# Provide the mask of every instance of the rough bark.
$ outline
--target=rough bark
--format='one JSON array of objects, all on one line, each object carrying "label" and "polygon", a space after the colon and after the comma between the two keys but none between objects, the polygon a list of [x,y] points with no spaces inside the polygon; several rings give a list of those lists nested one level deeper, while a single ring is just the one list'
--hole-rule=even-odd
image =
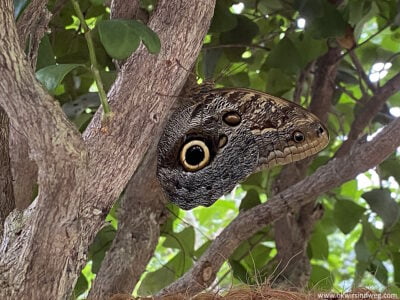
[{"label": "rough bark", "polygon": [[176,281],[161,291],[158,295],[165,295],[177,293],[183,293],[187,295],[193,295],[205,289],[214,281],[216,274],[223,263],[242,242],[267,225],[287,214],[297,210],[319,195],[336,187],[375,166],[388,157],[400,144],[400,118],[397,118],[383,129],[372,141],[356,143],[348,154],[340,158],[336,158],[319,168],[311,175],[294,185],[269,199],[266,203],[261,204],[240,214],[226,227],[189,271]]},{"label": "rough bark", "polygon": [[[160,234],[160,225],[164,219],[165,199],[155,176],[156,172],[156,143],[152,143],[144,159],[128,183],[121,201],[121,205],[118,214],[119,224],[116,235],[112,244],[104,259],[95,279],[89,295],[90,299],[102,299],[117,293],[131,293],[153,254]],[[140,9],[138,1],[132,1],[128,7],[124,1],[114,0],[111,6],[111,18],[135,18]],[[153,137],[157,140],[161,130]]]},{"label": "rough bark", "polygon": [[16,208],[22,210],[28,207],[33,200],[37,186],[38,169],[35,161],[30,158],[28,142],[26,137],[12,128],[10,130],[10,149],[12,149],[10,155],[12,170],[15,204]]},{"label": "rough bark", "polygon": [[[323,212],[321,206],[315,206],[315,197],[306,205],[297,211],[286,215],[274,223],[274,233],[277,252],[277,256],[267,265],[268,273],[278,274],[270,280],[277,285],[288,285],[291,287],[303,288],[307,283],[311,272],[311,268],[306,251],[308,241],[310,237],[314,225],[322,216]],[[310,106],[310,110],[319,117],[322,122],[326,123],[331,106],[331,102],[335,88],[334,83],[336,76],[340,53],[340,48],[330,48],[327,53],[319,58],[316,63],[315,76],[312,89],[312,94]],[[308,168],[312,161],[312,158],[285,166],[277,177],[272,186],[272,195],[281,192],[306,177]]]},{"label": "rough bark", "polygon": [[118,215],[119,221],[119,225],[116,236],[110,249],[106,254],[89,295],[88,299],[106,299],[112,295],[119,293],[131,294],[135,286],[146,267],[156,248],[160,234],[160,226],[166,218],[167,212],[165,208],[166,199],[155,176],[156,170],[156,146],[152,146],[147,153],[145,158],[128,184],[121,202],[120,212]]},{"label": "rough bark", "polygon": [[27,57],[32,65],[32,68],[35,69],[38,51],[40,42],[45,33],[46,33],[48,24],[52,16],[48,10],[46,6],[49,1],[43,0],[32,0],[22,14],[18,19],[17,24],[18,33],[22,49],[26,49]]},{"label": "rough bark", "polygon": [[135,1],[130,1],[128,2],[124,0],[113,0],[111,3],[111,19],[134,19],[136,16],[140,8],[140,4],[139,1],[133,0]]},{"label": "rough bark", "polygon": [[176,62],[177,58],[184,65],[190,67],[197,56],[213,12],[214,1],[189,2],[185,1],[160,1],[148,25],[159,35],[163,50],[157,55],[149,54],[143,46],[131,56],[123,67],[109,94],[109,101],[114,115],[102,122],[101,109],[95,116],[82,137],[67,119],[58,105],[42,88],[37,82],[20,46],[14,20],[11,0],[0,0],[1,8],[0,26],[5,29],[0,32],[0,64],[2,71],[0,82],[1,92],[0,103],[7,112],[14,127],[28,138],[29,147],[39,168],[39,195],[32,205],[22,213],[16,212],[5,225],[8,229],[0,249],[0,299],[65,299],[69,297],[80,270],[85,262],[85,253],[94,236],[103,224],[104,217],[140,163],[150,144],[155,143],[153,137],[172,105],[172,99],[159,94],[173,95],[178,93],[187,75]]},{"label": "rough bark", "polygon": [[[89,295],[90,299],[101,299],[119,293],[123,293],[130,294],[133,290],[144,270],[154,253],[160,234],[160,226],[165,220],[168,213],[165,209],[166,199],[162,190],[156,178],[157,150],[157,143],[153,143],[150,147],[144,159],[129,182],[127,186],[121,201],[120,213],[118,214],[119,224],[116,236],[109,251],[106,254]],[[194,77],[190,75],[185,85],[182,89],[181,96],[185,97],[197,83]],[[161,126],[153,138],[157,141],[161,135],[163,126]]]},{"label": "rough bark", "polygon": [[[0,249],[1,256],[0,269],[0,298],[5,299],[22,298],[34,298],[33,294],[40,295],[54,295],[58,297],[65,295],[66,283],[74,279],[74,275],[70,273],[76,263],[65,254],[65,240],[75,245],[80,238],[78,232],[79,226],[77,217],[79,204],[85,197],[83,186],[87,157],[83,142],[79,133],[68,121],[55,101],[46,93],[36,80],[30,66],[24,58],[13,17],[13,1],[1,1],[1,17],[0,48],[0,64],[2,71],[0,82],[1,97],[0,102],[10,119],[13,127],[29,138],[28,142],[39,168],[38,180],[40,188],[39,195],[34,207],[24,217],[27,222],[12,226],[6,223],[5,227],[21,227],[18,231],[6,231],[13,236],[5,234]],[[75,201],[64,201],[69,199],[75,199]]]},{"label": "rough bark", "polygon": [[[29,151],[28,142],[25,136],[12,128],[11,127],[10,140],[10,149],[13,149],[10,154],[13,178],[14,191],[16,206],[19,209],[24,209],[29,206],[33,199],[35,189],[37,185],[37,175],[38,171],[36,163],[29,157]],[[17,24],[18,33],[22,49],[27,50],[27,58],[34,70],[36,65],[37,55],[40,41],[47,29],[48,22],[50,21],[51,16],[46,7],[48,1],[42,0],[35,0],[30,2],[28,6],[18,19]]]},{"label": "rough bark", "polygon": [[15,204],[13,190],[11,169],[9,151],[9,120],[7,115],[1,106],[0,109],[0,240],[3,235],[3,229],[4,221],[11,211],[15,208]]}]

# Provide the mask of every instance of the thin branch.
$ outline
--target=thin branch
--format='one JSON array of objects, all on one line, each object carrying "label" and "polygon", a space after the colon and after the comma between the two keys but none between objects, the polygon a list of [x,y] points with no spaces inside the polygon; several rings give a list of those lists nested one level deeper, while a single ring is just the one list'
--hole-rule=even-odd
[{"label": "thin branch", "polygon": [[355,145],[350,153],[344,157],[334,159],[316,170],[313,174],[282,192],[274,196],[265,203],[257,206],[241,214],[224,229],[202,256],[185,275],[161,291],[158,295],[166,295],[181,292],[187,295],[192,295],[205,289],[214,281],[216,274],[226,258],[230,256],[242,241],[247,239],[255,233],[284,215],[296,210],[319,195],[328,191],[355,177],[382,162],[400,145],[400,118],[398,118],[383,129],[372,141]]},{"label": "thin branch", "polygon": [[98,66],[94,45],[92,37],[91,32],[86,22],[80,7],[78,0],[71,0],[75,11],[77,15],[84,33],[85,38],[87,43],[91,65],[91,71],[96,83],[101,104],[106,117],[110,115],[111,112],[106,93],[105,92],[103,83]]},{"label": "thin branch", "polygon": [[303,92],[304,85],[313,65],[313,63],[309,63],[301,72],[298,77],[296,82],[295,89],[293,95],[293,102],[300,104],[301,100],[301,96]]},{"label": "thin branch", "polygon": [[346,140],[341,146],[335,154],[335,157],[340,157],[347,153],[350,149],[359,136],[375,116],[380,110],[389,97],[393,95],[400,90],[400,72],[388,80],[385,85],[380,88],[376,90],[376,94],[369,99],[362,108],[361,112],[357,114]]},{"label": "thin branch", "polygon": [[[360,102],[357,100],[359,100],[358,98],[354,96],[352,92],[349,91],[339,83],[336,86],[338,90],[339,90],[343,93],[345,94],[353,100],[355,101],[353,102]],[[334,81],[332,84],[333,85],[335,85]]]},{"label": "thin branch", "polygon": [[353,48],[349,50],[348,50],[341,55],[338,59],[339,60],[346,56],[347,55],[352,51],[361,47],[367,43],[375,37],[381,33],[391,25],[391,23],[388,23],[386,24],[376,32],[370,36],[364,41],[362,43],[358,44]]},{"label": "thin branch", "polygon": [[256,48],[261,49],[266,51],[270,51],[271,49],[267,47],[255,44],[222,44],[220,45],[207,45],[203,46],[203,50],[215,49],[226,48]]},{"label": "thin branch", "polygon": [[[361,78],[366,84],[370,90],[374,93],[376,92],[377,87],[371,82],[362,65],[355,53],[354,50],[350,50],[349,54],[354,65]],[[364,87],[362,85],[362,82],[360,82],[360,87]],[[366,94],[364,90],[363,94]]]}]

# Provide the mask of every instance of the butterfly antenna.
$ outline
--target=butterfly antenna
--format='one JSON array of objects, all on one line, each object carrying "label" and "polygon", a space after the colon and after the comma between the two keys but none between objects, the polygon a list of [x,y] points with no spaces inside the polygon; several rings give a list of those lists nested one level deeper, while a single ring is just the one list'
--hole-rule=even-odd
[{"label": "butterfly antenna", "polygon": [[179,67],[186,71],[188,74],[189,72],[189,76],[191,76],[195,78],[197,80],[198,77],[194,71],[195,67],[194,65],[191,70],[190,70],[182,65],[180,61],[177,59],[175,59]]},{"label": "butterfly antenna", "polygon": [[222,78],[227,77],[231,75],[240,68],[247,65],[246,64],[245,62],[244,62],[240,64],[231,69],[230,70],[231,65],[229,64],[228,63],[220,73],[220,75],[216,78],[215,82],[218,82]]}]

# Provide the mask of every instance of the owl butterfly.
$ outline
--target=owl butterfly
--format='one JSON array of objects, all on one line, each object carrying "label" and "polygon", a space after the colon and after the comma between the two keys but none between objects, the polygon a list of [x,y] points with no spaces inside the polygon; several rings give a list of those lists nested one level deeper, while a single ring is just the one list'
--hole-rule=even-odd
[{"label": "owl butterfly", "polygon": [[181,208],[187,210],[199,206],[210,206],[220,197],[234,188],[236,184],[244,180],[253,173],[263,169],[294,162],[316,154],[327,146],[329,139],[328,131],[317,117],[302,107],[292,102],[261,92],[240,88],[222,88],[203,91],[192,96],[194,103],[178,109],[168,121],[158,145],[158,155],[157,176],[168,198]]}]

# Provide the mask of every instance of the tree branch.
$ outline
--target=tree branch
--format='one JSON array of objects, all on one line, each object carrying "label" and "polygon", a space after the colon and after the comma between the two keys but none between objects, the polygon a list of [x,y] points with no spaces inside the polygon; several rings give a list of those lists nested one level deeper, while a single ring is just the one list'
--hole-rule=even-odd
[{"label": "tree branch", "polygon": [[[154,253],[160,234],[160,226],[165,220],[168,213],[165,209],[166,199],[156,177],[157,154],[157,143],[153,143],[150,147],[144,159],[127,185],[124,195],[121,200],[121,205],[120,212],[118,216],[119,224],[116,236],[110,249],[106,254],[89,295],[89,299],[102,299],[121,292],[130,294],[133,290],[149,261]],[[196,80],[190,76],[182,89],[181,95],[183,97],[192,90],[193,86],[197,84]],[[162,125],[153,138],[158,141],[162,133]],[[148,191],[152,191],[151,195]]]},{"label": "tree branch", "polygon": [[28,141],[26,137],[12,127],[10,130],[10,149],[12,149],[10,155],[13,179],[13,185],[15,200],[15,207],[22,210],[29,206],[33,200],[37,183],[38,169],[35,161],[30,158],[29,151]]},{"label": "tree branch", "polygon": [[140,9],[140,2],[137,0],[126,2],[128,1],[122,0],[112,0],[111,7],[111,19],[135,19]]},{"label": "tree branch", "polygon": [[313,174],[282,192],[272,197],[268,201],[242,213],[224,229],[202,256],[185,275],[161,291],[158,295],[166,295],[181,292],[187,295],[192,295],[201,291],[212,283],[221,265],[233,252],[243,240],[250,238],[254,233],[288,213],[294,211],[319,195],[336,187],[375,166],[387,158],[400,144],[400,117],[386,126],[371,142],[356,144],[348,155],[334,159],[316,170]]},{"label": "tree branch", "polygon": [[18,33],[22,49],[26,49],[26,45],[28,50],[27,56],[32,64],[32,68],[35,69],[38,51],[40,42],[42,38],[46,32],[49,22],[52,16],[50,12],[48,11],[46,6],[49,1],[43,0],[32,0],[28,6],[23,12],[21,16],[18,19],[17,23]]},{"label": "tree branch", "polygon": [[160,226],[165,220],[167,214],[165,207],[166,200],[155,176],[156,172],[156,143],[147,153],[145,158],[128,184],[121,202],[120,212],[118,215],[119,222],[117,233],[112,244],[103,261],[90,292],[88,299],[107,299],[114,294],[121,293],[131,294],[135,286],[152,256],[157,245],[160,234]]},{"label": "tree branch", "polygon": [[15,204],[13,190],[11,168],[10,164],[9,147],[9,120],[7,115],[0,105],[0,240],[2,239],[3,233],[3,229],[4,221],[11,211],[15,208]]},{"label": "tree branch", "polygon": [[[366,84],[370,90],[371,90],[374,94],[376,90],[376,86],[371,82],[362,65],[355,53],[353,48],[353,50],[350,50],[349,53],[351,59],[355,67],[361,78]],[[360,87],[364,88],[362,84],[362,82],[360,82]]]},{"label": "tree branch", "polygon": [[346,140],[341,146],[336,153],[334,157],[340,157],[346,154],[350,150],[352,146],[359,136],[371,121],[374,117],[380,110],[389,97],[393,95],[400,90],[400,72],[388,80],[385,85],[377,89],[375,94],[365,103],[360,113],[356,116]]}]

